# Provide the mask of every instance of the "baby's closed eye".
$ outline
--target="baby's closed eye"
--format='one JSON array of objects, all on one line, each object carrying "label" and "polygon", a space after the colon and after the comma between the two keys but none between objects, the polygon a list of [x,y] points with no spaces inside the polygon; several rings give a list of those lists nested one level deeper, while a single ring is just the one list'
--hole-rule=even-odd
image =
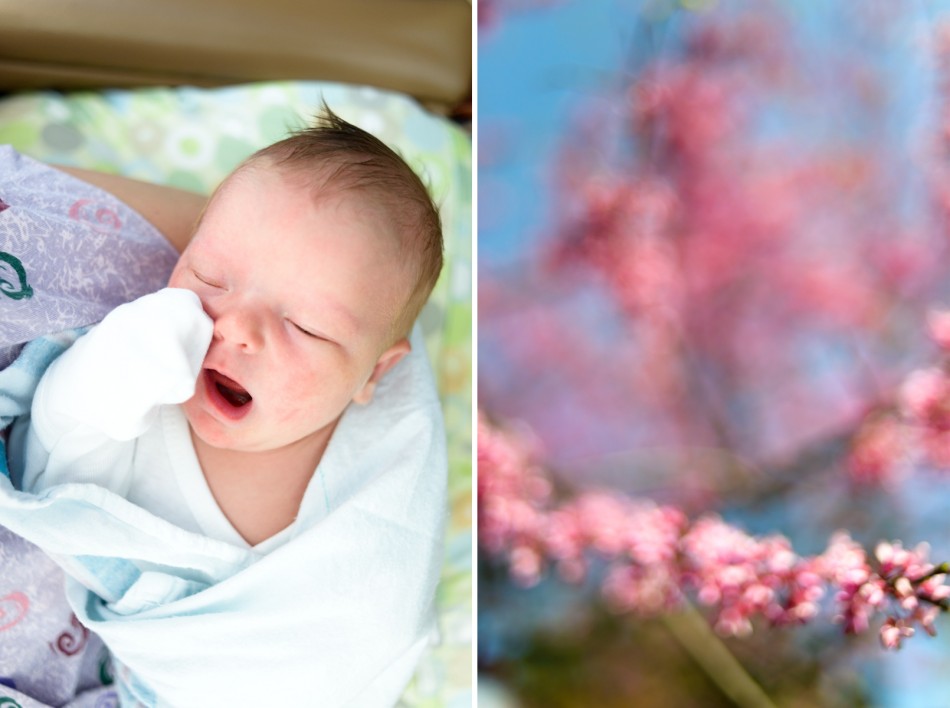
[{"label": "baby's closed eye", "polygon": [[317,340],[328,341],[328,342],[333,341],[319,332],[298,323],[288,318],[287,322],[300,333],[301,333],[307,337]]},{"label": "baby's closed eye", "polygon": [[215,288],[224,289],[224,285],[216,279],[210,276],[204,274],[192,268],[192,272],[196,279],[209,286]]}]

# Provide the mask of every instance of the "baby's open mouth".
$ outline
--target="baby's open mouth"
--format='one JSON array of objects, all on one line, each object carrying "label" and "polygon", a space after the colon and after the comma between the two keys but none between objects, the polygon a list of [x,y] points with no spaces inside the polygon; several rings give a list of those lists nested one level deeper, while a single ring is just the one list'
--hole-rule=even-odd
[{"label": "baby's open mouth", "polygon": [[234,380],[212,369],[208,369],[207,374],[212,384],[226,402],[235,408],[239,408],[247,404],[252,400],[252,396]]}]

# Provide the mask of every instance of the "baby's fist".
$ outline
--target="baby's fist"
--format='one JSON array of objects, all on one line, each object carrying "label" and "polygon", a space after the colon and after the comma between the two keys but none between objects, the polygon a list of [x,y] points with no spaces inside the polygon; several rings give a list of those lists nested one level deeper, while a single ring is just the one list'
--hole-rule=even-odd
[{"label": "baby's fist", "polygon": [[192,396],[201,366],[212,337],[213,325],[196,294],[188,290],[167,288],[116,308],[52,364],[37,394],[47,399],[54,414],[80,421],[117,440],[132,439],[145,431],[159,405],[183,402]]}]

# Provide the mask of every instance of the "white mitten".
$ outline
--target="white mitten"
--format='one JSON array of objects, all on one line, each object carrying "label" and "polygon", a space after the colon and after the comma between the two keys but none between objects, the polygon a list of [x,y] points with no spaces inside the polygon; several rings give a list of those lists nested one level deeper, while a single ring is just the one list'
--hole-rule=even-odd
[{"label": "white mitten", "polygon": [[204,311],[197,295],[189,290],[167,288],[116,308],[53,363],[44,375],[37,390],[32,409],[33,424],[40,440],[47,449],[52,449],[63,435],[79,425],[88,433],[90,429],[114,440],[129,440],[143,434],[161,405],[183,402],[193,395],[200,368],[212,338],[213,322]]}]

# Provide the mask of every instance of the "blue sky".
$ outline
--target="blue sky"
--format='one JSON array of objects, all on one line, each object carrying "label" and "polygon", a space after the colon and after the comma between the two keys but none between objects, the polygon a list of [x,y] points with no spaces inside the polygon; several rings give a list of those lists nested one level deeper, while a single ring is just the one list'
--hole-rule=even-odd
[{"label": "blue sky", "polygon": [[[627,42],[629,23],[618,22],[618,17],[632,15],[614,0],[589,0],[585,2],[566,2],[536,11],[524,11],[504,16],[498,26],[491,28],[479,42],[478,112],[480,153],[492,161],[479,169],[479,256],[482,269],[517,257],[542,231],[547,219],[549,196],[545,190],[544,174],[554,148],[559,145],[571,115],[583,101],[584,95],[615,70]],[[496,135],[502,146],[496,149]]]}]

